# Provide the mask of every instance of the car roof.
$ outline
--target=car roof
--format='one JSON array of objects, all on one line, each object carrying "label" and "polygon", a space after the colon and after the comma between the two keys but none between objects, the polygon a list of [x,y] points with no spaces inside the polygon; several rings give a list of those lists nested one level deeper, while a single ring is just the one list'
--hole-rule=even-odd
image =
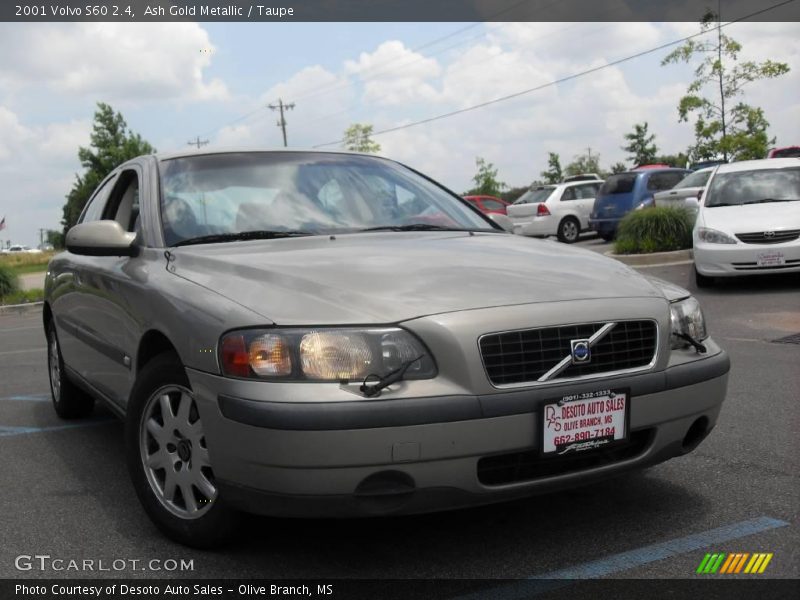
[{"label": "car roof", "polygon": [[285,148],[235,147],[225,147],[223,148],[211,148],[178,150],[170,152],[160,153],[152,155],[158,160],[168,160],[196,156],[239,153],[289,153],[312,154],[332,154],[365,156],[387,160],[389,159],[374,154],[355,152],[343,150],[324,150],[309,148]]},{"label": "car roof", "polygon": [[762,159],[742,161],[724,164],[717,167],[717,173],[722,173],[744,171],[764,169],[770,169],[792,167],[796,167],[800,166],[800,157],[789,157],[783,158]]}]

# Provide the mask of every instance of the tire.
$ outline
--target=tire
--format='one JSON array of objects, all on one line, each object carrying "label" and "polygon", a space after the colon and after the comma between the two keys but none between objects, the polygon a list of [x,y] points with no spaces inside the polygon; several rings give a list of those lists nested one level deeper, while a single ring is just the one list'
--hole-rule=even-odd
[{"label": "tire", "polygon": [[149,517],[166,536],[182,544],[197,548],[212,548],[228,542],[237,529],[239,514],[224,504],[220,497],[210,464],[202,424],[184,367],[173,353],[166,353],[153,358],[142,370],[133,386],[125,426],[126,457],[129,473],[138,498]]},{"label": "tire", "polygon": [[574,243],[578,240],[580,232],[580,224],[578,220],[573,217],[566,217],[559,223],[557,235],[558,240],[564,243],[570,244]]},{"label": "tire", "polygon": [[615,237],[615,232],[602,232],[598,235],[606,242],[611,242]]},{"label": "tire", "polygon": [[55,326],[52,319],[48,322],[47,329],[48,355],[48,369],[51,397],[55,411],[61,419],[75,419],[88,416],[94,408],[94,399],[88,394],[74,384],[67,376]]},{"label": "tire", "polygon": [[712,287],[716,280],[712,277],[706,276],[698,272],[695,266],[694,271],[695,283],[698,288],[705,288]]}]

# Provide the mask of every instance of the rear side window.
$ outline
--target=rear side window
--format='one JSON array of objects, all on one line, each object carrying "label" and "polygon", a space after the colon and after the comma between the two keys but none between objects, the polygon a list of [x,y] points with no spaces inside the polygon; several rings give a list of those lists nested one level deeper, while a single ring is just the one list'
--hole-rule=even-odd
[{"label": "rear side window", "polygon": [[781,158],[796,157],[800,157],[800,147],[789,147],[785,148],[775,149],[770,152],[770,158]]},{"label": "rear side window", "polygon": [[711,170],[707,171],[701,171],[692,173],[681,180],[678,184],[674,186],[677,189],[693,187],[704,187],[706,184],[712,172]]},{"label": "rear side window", "polygon": [[79,221],[81,223],[101,220],[106,206],[109,195],[117,178],[112,177],[99,187],[88,203]]},{"label": "rear side window", "polygon": [[601,194],[622,194],[632,192],[637,178],[638,174],[634,173],[623,173],[621,174],[611,175],[603,185],[600,191]]},{"label": "rear side window", "polygon": [[529,190],[513,203],[519,205],[524,204],[545,202],[551,194],[555,188],[553,187],[542,187]]},{"label": "rear side window", "polygon": [[482,199],[482,203],[485,208],[489,210],[498,210],[504,208],[504,204],[496,200],[490,199]]},{"label": "rear side window", "polygon": [[649,177],[647,183],[647,191],[661,191],[671,189],[685,177],[685,173],[678,171],[667,171],[669,172],[652,173]]},{"label": "rear side window", "polygon": [[561,197],[562,202],[563,201],[573,200],[577,199],[576,192],[576,187],[567,187],[564,191]]}]

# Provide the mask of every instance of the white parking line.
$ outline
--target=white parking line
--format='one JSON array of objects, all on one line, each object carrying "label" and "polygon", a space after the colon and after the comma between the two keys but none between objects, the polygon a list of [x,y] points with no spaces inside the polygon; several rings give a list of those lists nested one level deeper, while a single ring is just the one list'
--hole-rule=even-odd
[{"label": "white parking line", "polygon": [[4,329],[0,329],[0,334],[8,332],[22,331],[35,330],[43,330],[42,326],[32,326],[28,327],[21,327]]}]

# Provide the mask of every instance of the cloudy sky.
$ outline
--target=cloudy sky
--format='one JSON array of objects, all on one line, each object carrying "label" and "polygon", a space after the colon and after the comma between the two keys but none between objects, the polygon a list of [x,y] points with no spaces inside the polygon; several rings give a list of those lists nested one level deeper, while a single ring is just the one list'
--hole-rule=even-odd
[{"label": "cloudy sky", "polygon": [[[104,101],[123,113],[130,127],[162,151],[186,148],[188,140],[199,136],[214,146],[278,147],[282,142],[275,114],[264,106],[281,98],[296,105],[287,115],[289,146],[308,147],[338,140],[351,122],[371,123],[379,130],[450,112],[570,76],[696,32],[699,26],[689,23],[457,23],[311,24],[139,23],[4,24],[0,24],[0,173],[3,181],[0,214],[8,224],[0,239],[36,246],[39,227],[59,229],[63,202],[78,166],[77,147],[88,143],[95,102]],[[588,148],[600,154],[603,167],[624,159],[623,136],[636,122],[647,121],[662,153],[683,151],[692,141],[692,126],[677,123],[676,104],[692,77],[689,66],[660,66],[665,50],[488,107],[376,137],[384,154],[424,171],[460,193],[469,187],[477,155],[497,165],[501,179],[511,186],[528,184],[546,167],[547,151],[559,152],[563,165]],[[787,61],[792,72],[777,80],[751,84],[745,100],[764,108],[778,146],[800,144],[800,26],[796,23],[736,23],[726,31],[744,45],[743,59]]]}]

